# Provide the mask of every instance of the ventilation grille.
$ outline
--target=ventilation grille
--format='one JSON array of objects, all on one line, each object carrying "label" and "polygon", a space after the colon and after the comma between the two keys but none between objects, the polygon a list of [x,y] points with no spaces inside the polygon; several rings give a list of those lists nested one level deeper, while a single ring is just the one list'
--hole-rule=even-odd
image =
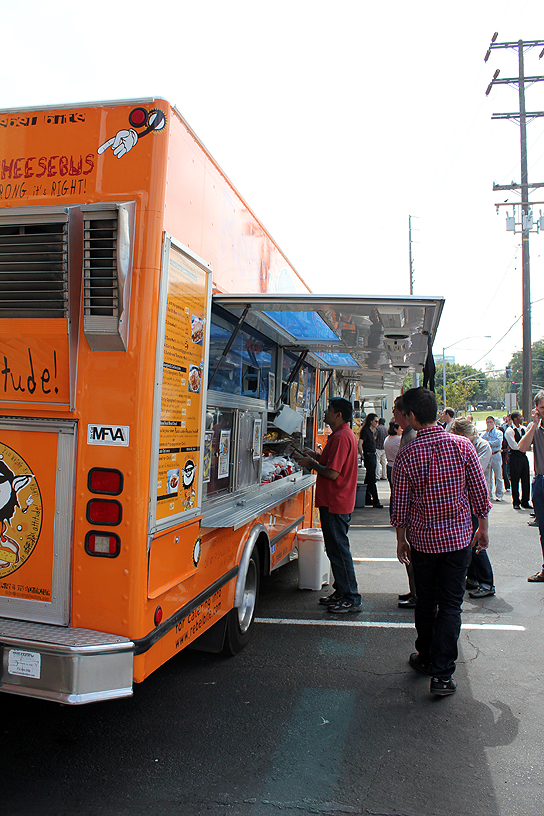
[{"label": "ventilation grille", "polygon": [[85,213],[84,218],[84,315],[98,317],[119,317],[119,298],[117,268],[117,211],[112,211],[98,213]]},{"label": "ventilation grille", "polygon": [[0,318],[66,318],[68,314],[68,228],[67,222],[57,223],[41,223],[0,225]]}]

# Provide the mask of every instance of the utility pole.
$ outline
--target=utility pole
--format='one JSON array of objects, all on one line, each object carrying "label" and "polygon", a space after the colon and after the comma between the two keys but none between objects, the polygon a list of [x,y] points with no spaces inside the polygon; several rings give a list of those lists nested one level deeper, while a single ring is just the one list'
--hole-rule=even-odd
[{"label": "utility pole", "polygon": [[[409,271],[410,291],[410,295],[413,295],[413,268],[412,245],[412,217],[413,216],[409,215]],[[415,387],[419,387],[419,373],[415,372],[414,377],[414,383]]]},{"label": "utility pole", "polygon": [[412,245],[412,217],[413,216],[409,215],[409,270],[410,290],[409,288],[410,295],[413,295],[413,268]]},{"label": "utility pole", "polygon": [[[544,112],[527,113],[525,103],[525,88],[539,81],[544,81],[544,76],[535,76],[525,77],[524,66],[524,51],[539,46],[544,46],[544,40],[539,40],[496,43],[497,33],[494,33],[484,61],[488,60],[492,49],[503,48],[518,50],[518,77],[498,79],[500,69],[496,70],[486,92],[487,96],[494,84],[509,84],[518,87],[519,97],[519,113],[492,114],[492,119],[501,119],[518,120],[520,127],[521,171],[521,184],[493,185],[493,190],[519,190],[521,194],[522,228],[522,283],[523,349],[522,353],[523,371],[522,411],[526,422],[531,415],[532,404],[531,320],[529,236],[532,226],[532,216],[530,212],[529,191],[538,187],[544,187],[543,183],[529,185],[527,165],[527,120],[531,121],[535,118],[544,116]],[[539,60],[544,54],[544,47],[540,53]]]}]

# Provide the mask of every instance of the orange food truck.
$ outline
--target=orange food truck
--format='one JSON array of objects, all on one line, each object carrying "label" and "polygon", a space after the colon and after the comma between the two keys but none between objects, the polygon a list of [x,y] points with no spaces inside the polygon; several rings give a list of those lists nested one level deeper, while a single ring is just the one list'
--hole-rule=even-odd
[{"label": "orange food truck", "polygon": [[292,443],[314,445],[323,433],[323,410],[330,395],[345,393],[354,380],[378,389],[402,381],[408,370],[421,371],[443,307],[441,298],[373,298],[313,295],[177,110],[160,98],[0,112],[0,691],[75,704],[132,695],[133,686],[186,646],[236,654],[251,636],[260,578],[295,557],[297,530],[312,526],[314,476],[299,469],[288,456]]}]

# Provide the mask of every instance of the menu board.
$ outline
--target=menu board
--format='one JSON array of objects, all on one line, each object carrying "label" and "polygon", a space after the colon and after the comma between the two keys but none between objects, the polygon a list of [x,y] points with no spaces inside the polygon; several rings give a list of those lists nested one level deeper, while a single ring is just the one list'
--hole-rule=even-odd
[{"label": "menu board", "polygon": [[170,243],[168,259],[166,308],[158,464],[156,521],[186,513],[193,513],[200,506],[201,472],[205,458],[201,449],[201,423],[205,385],[205,351],[209,329],[207,325],[208,299],[208,272]]}]

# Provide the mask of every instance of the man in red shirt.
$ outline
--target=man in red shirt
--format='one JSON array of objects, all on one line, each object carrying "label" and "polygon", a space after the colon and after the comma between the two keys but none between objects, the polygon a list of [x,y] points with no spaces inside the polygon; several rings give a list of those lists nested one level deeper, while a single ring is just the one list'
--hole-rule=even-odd
[{"label": "man in red shirt", "polygon": [[[488,515],[491,508],[486,482],[475,448],[467,438],[448,433],[436,423],[437,407],[435,394],[423,388],[414,388],[403,394],[403,407],[409,423],[417,432],[416,440],[398,452],[395,462],[393,502],[391,522],[397,529],[397,557],[401,563],[408,564],[411,557],[414,570],[417,598],[415,610],[416,652],[410,655],[409,664],[417,671],[431,676],[431,693],[442,696],[455,693],[457,683],[452,678],[458,653],[457,645],[461,624],[461,608],[465,591],[466,573],[471,558],[473,533],[471,510],[478,519],[479,525],[474,537],[479,552],[488,546]],[[406,538],[407,525],[410,530],[410,545]]]},{"label": "man in red shirt", "polygon": [[306,456],[298,460],[301,465],[317,473],[315,503],[319,510],[326,551],[331,564],[334,580],[332,594],[320,599],[320,603],[326,606],[329,612],[337,614],[355,613],[361,611],[361,597],[359,593],[348,536],[349,526],[356,499],[358,460],[356,438],[350,426],[352,418],[352,404],[344,398],[332,398],[325,414],[325,421],[330,427],[332,432],[321,454],[309,449],[305,449]]}]

